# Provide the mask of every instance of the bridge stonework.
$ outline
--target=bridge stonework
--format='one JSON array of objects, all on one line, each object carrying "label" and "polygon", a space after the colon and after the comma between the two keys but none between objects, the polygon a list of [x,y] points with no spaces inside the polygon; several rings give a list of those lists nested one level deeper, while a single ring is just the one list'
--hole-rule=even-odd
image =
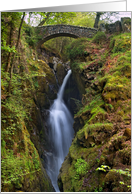
[{"label": "bridge stonework", "polygon": [[98,30],[94,28],[81,27],[77,26],[67,25],[48,25],[50,26],[46,26],[38,27],[38,28],[40,32],[40,34],[42,37],[42,39],[38,42],[37,47],[40,47],[41,45],[42,44],[48,40],[52,38],[58,37],[61,36],[65,36],[75,38],[81,37],[85,37],[89,38],[93,37],[93,35],[97,33]]}]

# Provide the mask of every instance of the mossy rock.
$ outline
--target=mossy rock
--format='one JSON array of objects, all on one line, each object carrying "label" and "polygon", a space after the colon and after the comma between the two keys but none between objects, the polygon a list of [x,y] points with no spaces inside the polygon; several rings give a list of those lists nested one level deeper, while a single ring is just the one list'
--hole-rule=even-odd
[{"label": "mossy rock", "polygon": [[115,111],[118,111],[118,108],[122,109],[124,112],[125,113],[131,114],[131,99],[129,98],[130,99],[123,100],[119,100],[114,104],[113,104]]},{"label": "mossy rock", "polygon": [[46,93],[37,92],[37,100],[40,108],[43,109],[48,109],[50,106],[50,99],[49,101],[48,97]]},{"label": "mossy rock", "polygon": [[41,60],[38,61],[39,67],[39,71],[40,73],[44,73],[48,82],[51,84],[55,84],[56,82],[56,80],[54,74],[52,70],[49,66],[48,64]]},{"label": "mossy rock", "polygon": [[106,175],[105,180],[105,188],[107,188],[107,191],[110,192],[126,192],[130,191],[130,188],[128,187],[131,183],[130,180],[131,180],[130,176],[127,175],[126,171],[124,171],[120,169],[114,169],[110,170]]},{"label": "mossy rock", "polygon": [[[93,175],[96,167],[93,167],[96,165],[97,167],[97,163],[96,159],[98,154],[98,151],[99,147],[88,150],[80,147],[80,149],[78,150],[72,145],[69,153],[61,167],[59,177],[59,181],[58,179],[59,184],[58,184],[61,189],[61,191],[66,192],[76,192],[89,191],[93,191],[96,183],[98,182],[98,180],[97,173],[94,177],[90,182],[93,186],[88,188],[84,187],[84,181],[85,177],[87,177],[89,170],[91,173],[91,169],[93,169]],[[85,162],[86,163],[86,167],[82,162],[82,169],[80,164],[79,168],[81,168],[80,170],[78,169],[77,171],[76,166],[78,159]],[[94,183],[92,184],[92,182],[94,179]],[[73,152],[74,149],[74,154]],[[79,175],[78,173],[79,171]]]},{"label": "mossy rock", "polygon": [[130,49],[131,47],[131,34],[129,33],[123,33],[125,34],[120,34],[116,36],[114,36],[111,40],[111,46],[113,41],[114,41],[112,52],[114,53],[121,52],[125,52],[125,51]]},{"label": "mossy rock", "polygon": [[[92,114],[90,116],[96,112],[99,112],[97,111],[104,113],[106,112],[100,107],[104,106],[104,102],[101,95],[99,94],[97,94],[95,95],[92,97],[91,96],[91,100],[87,103],[85,103],[85,105],[80,109],[76,115],[77,116],[81,115],[82,114],[86,114],[84,113],[88,114]],[[88,118],[90,119],[89,116]]]},{"label": "mossy rock", "polygon": [[129,143],[129,146],[123,149],[119,150],[116,156],[115,161],[114,161],[117,166],[117,161],[125,165],[131,165],[131,148]]},{"label": "mossy rock", "polygon": [[1,175],[2,179],[2,192],[6,191],[11,192],[18,190],[18,189],[24,191],[39,191],[37,192],[44,191],[54,191],[54,190],[46,172],[43,168],[41,164],[40,158],[38,152],[35,147],[30,138],[30,135],[28,131],[24,122],[24,121],[21,122],[22,126],[21,133],[19,133],[20,129],[19,130],[16,135],[17,139],[19,135],[19,141],[15,142],[14,141],[13,150],[6,150],[5,156],[2,159],[2,163],[1,167],[2,171]]},{"label": "mossy rock", "polygon": [[59,64],[57,64],[56,72],[59,85],[62,85],[63,80],[66,74],[64,67],[60,62]]},{"label": "mossy rock", "polygon": [[119,182],[120,176],[117,172],[113,171],[109,171],[111,172],[108,172],[105,178],[105,183],[107,188],[109,188],[109,191],[112,191],[112,187],[113,183],[112,185],[113,182],[115,186],[116,185],[118,184],[119,186]]},{"label": "mossy rock", "polygon": [[94,107],[91,111],[92,116],[91,117],[88,121],[89,124],[99,123],[100,122],[101,123],[107,119],[107,113],[103,108],[97,107],[95,109]]},{"label": "mossy rock", "polygon": [[113,135],[107,145],[107,147],[110,153],[116,151],[117,151],[122,148],[122,144],[126,141],[126,137],[119,133],[118,133],[114,135]]},{"label": "mossy rock", "polygon": [[75,133],[78,133],[76,132],[80,130],[78,129],[80,129],[84,126],[84,122],[80,116],[75,116],[74,118],[74,122],[73,126]]},{"label": "mossy rock", "polygon": [[130,80],[124,77],[122,78],[118,76],[115,77],[113,76],[109,78],[104,88],[102,95],[105,101],[108,102],[109,102],[109,99],[113,100],[111,101],[117,100],[115,101],[120,100],[125,100],[129,98],[131,98]]},{"label": "mossy rock", "polygon": [[73,71],[72,75],[74,80],[75,80],[76,83],[78,87],[79,91],[82,97],[83,94],[85,94],[85,83],[82,77],[84,76],[80,75],[81,74],[77,71]]},{"label": "mossy rock", "polygon": [[126,128],[124,133],[125,134],[123,135],[127,137],[127,140],[131,139],[131,129],[130,128]]},{"label": "mossy rock", "polygon": [[84,129],[79,130],[77,133],[77,138],[80,144],[82,144],[87,147],[91,147],[95,144],[97,144],[98,145],[103,143],[104,145],[104,139],[105,141],[107,137],[110,138],[110,135],[113,129],[113,125],[110,123],[103,123],[105,124],[97,123],[89,125],[89,123],[86,123],[84,127],[82,128]]},{"label": "mossy rock", "polygon": [[86,112],[82,112],[82,115],[81,113],[80,117],[83,123],[87,123],[85,122],[88,121],[91,115],[89,110],[84,111]]}]

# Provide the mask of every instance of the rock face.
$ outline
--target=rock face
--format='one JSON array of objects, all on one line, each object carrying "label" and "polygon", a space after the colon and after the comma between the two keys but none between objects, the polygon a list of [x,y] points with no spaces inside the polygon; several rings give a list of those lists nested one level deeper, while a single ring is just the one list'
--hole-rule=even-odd
[{"label": "rock face", "polygon": [[[54,191],[54,189],[48,176],[41,162],[39,153],[40,149],[37,150],[35,146],[32,141],[29,133],[28,130],[30,131],[34,129],[30,126],[26,127],[26,123],[22,122],[22,130],[18,129],[14,134],[12,138],[14,138],[6,143],[6,148],[11,149],[12,147],[13,152],[8,154],[8,158],[3,152],[2,157],[2,166],[1,164],[2,169],[1,190],[3,192],[17,192],[21,191],[26,192],[35,192],[50,191]],[[6,177],[5,179],[5,175],[6,173]],[[36,137],[37,139],[37,134]],[[3,140],[2,143],[4,142]]]},{"label": "rock face", "polygon": [[121,22],[119,21],[115,22],[116,23],[106,25],[106,29],[107,33],[112,33],[110,34],[117,32],[121,32],[122,30]]},{"label": "rock face", "polygon": [[[3,97],[2,106],[2,113],[4,120],[2,127],[2,148],[1,177],[1,188],[2,192],[17,192],[21,191],[26,192],[53,192],[55,191],[48,176],[46,172],[45,161],[46,159],[45,154],[49,146],[49,142],[47,140],[48,127],[47,126],[48,110],[53,100],[57,97],[58,88],[54,72],[45,61],[38,59],[36,52],[27,48],[25,52],[25,48],[22,43],[19,49],[19,59],[17,58],[16,60],[13,77],[19,76],[19,79],[17,79],[13,82],[12,86],[15,90],[12,95],[6,98],[7,87],[6,89],[3,85],[2,93]],[[14,82],[17,85],[13,86]],[[44,60],[45,58],[43,55],[42,57]],[[21,66],[17,66],[21,64]]]},{"label": "rock face", "polygon": [[100,24],[99,29],[99,30],[107,33],[111,33],[112,35],[112,33],[127,32],[131,32],[131,18],[127,17],[123,17],[125,18],[121,18],[121,21],[116,21],[115,23],[109,24]]},{"label": "rock face", "polygon": [[[89,51],[89,62],[85,58],[84,62],[78,60],[76,64],[74,60],[72,65],[71,63],[72,70],[78,73],[78,77],[76,79],[78,86],[82,92],[82,107],[74,117],[74,123],[75,137],[69,150],[69,152],[62,165],[58,179],[58,183],[60,191],[67,192],[123,192],[130,191],[131,167],[131,137],[130,133],[131,129],[131,108],[130,103],[131,99],[130,90],[131,83],[130,82],[130,73],[129,75],[131,60],[130,47],[124,46],[125,49],[121,51],[122,53],[113,58],[110,55],[102,60],[101,55],[104,56],[105,51],[110,47],[102,42],[101,49],[91,43],[89,47],[84,49]],[[120,38],[119,36],[114,37],[115,43],[112,49],[117,52],[115,48],[120,43],[120,39],[123,38],[122,44],[127,45],[123,42],[127,41],[127,34],[122,34]],[[128,68],[123,68],[125,63]],[[94,60],[93,54],[97,54]],[[129,40],[130,42],[130,35]]]}]

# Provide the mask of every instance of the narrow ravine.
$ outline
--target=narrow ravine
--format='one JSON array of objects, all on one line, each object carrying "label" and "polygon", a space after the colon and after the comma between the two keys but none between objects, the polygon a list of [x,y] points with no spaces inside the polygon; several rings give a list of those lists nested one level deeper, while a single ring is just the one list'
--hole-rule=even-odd
[{"label": "narrow ravine", "polygon": [[46,170],[51,180],[56,192],[59,192],[59,189],[57,184],[57,180],[59,172],[59,168],[60,169],[66,155],[68,154],[69,148],[72,142],[73,134],[74,136],[73,123],[73,118],[71,114],[65,104],[63,100],[63,96],[65,87],[68,80],[71,74],[71,70],[69,70],[63,81],[63,83],[59,90],[57,98],[54,102],[50,108],[49,121],[49,138],[51,143],[52,151],[49,153],[47,153],[47,166]]}]

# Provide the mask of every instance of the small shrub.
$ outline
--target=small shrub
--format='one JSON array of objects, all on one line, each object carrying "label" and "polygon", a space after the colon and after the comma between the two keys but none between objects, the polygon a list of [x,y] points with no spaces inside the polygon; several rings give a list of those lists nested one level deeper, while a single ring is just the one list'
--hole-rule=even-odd
[{"label": "small shrub", "polygon": [[93,41],[95,43],[99,44],[104,41],[106,40],[106,36],[104,32],[99,32],[101,31],[97,32],[98,33],[94,36]]},{"label": "small shrub", "polygon": [[30,46],[34,48],[35,47],[37,42],[42,38],[39,34],[39,29],[37,29],[28,25],[25,24],[24,29],[25,29],[26,37],[26,41],[29,45]]},{"label": "small shrub", "polygon": [[88,42],[86,38],[78,38],[77,40],[73,40],[70,45],[68,45],[66,49],[67,49],[67,53],[70,59],[73,60],[77,58],[78,57],[79,57],[83,56],[87,54],[85,50],[86,46],[86,42],[87,44]]}]

